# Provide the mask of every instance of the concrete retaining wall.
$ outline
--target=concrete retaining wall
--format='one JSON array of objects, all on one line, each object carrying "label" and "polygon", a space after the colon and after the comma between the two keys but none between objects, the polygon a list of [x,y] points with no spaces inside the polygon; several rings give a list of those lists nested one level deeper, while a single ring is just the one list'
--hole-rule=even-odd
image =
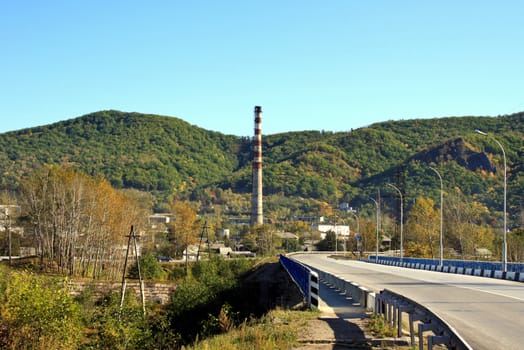
[{"label": "concrete retaining wall", "polygon": [[[94,282],[70,282],[71,292],[72,296],[77,296],[85,290],[89,289],[95,297],[100,298],[110,293],[111,292],[120,293],[121,289],[121,282],[106,282],[100,281]],[[176,284],[172,284],[148,282],[144,282],[144,294],[146,302],[160,303],[164,304],[169,302],[171,295],[176,289]],[[139,282],[127,282],[126,287],[126,293],[132,293],[136,296],[137,300],[140,300],[140,287]]]}]

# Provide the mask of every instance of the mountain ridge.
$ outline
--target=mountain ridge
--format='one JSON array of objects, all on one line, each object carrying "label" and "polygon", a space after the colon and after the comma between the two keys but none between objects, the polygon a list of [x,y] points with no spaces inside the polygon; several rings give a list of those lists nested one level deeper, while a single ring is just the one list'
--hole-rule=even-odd
[{"label": "mountain ridge", "polygon": [[[379,183],[399,181],[398,173],[403,171],[406,178],[406,195],[414,196],[428,192],[415,181],[410,185],[413,176],[421,176],[428,181],[432,175],[421,170],[420,164],[447,167],[454,177],[445,176],[450,185],[460,185],[461,178],[477,183],[463,187],[479,190],[486,189],[482,172],[496,172],[501,165],[500,151],[490,137],[475,134],[474,129],[482,129],[495,135],[507,148],[509,175],[513,177],[514,194],[517,198],[513,205],[517,208],[522,197],[521,180],[522,159],[524,155],[524,112],[511,115],[499,117],[452,117],[381,122],[347,132],[297,131],[263,136],[264,190],[266,195],[281,194],[322,200],[331,203],[337,201],[358,202],[370,195]],[[164,196],[175,193],[179,196],[198,199],[203,190],[217,188],[247,194],[251,189],[251,138],[223,134],[198,127],[175,117],[110,110],[97,112],[47,125],[0,134],[0,170],[3,174],[0,183],[2,189],[16,190],[22,178],[33,169],[46,164],[70,166],[90,175],[106,177],[116,188],[132,188],[152,192]],[[500,178],[489,184],[500,189]]]}]

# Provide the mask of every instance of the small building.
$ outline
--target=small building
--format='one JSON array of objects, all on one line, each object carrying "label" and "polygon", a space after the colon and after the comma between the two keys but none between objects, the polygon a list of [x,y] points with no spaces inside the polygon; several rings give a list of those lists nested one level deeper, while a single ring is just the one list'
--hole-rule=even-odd
[{"label": "small building", "polygon": [[156,213],[149,216],[148,219],[150,225],[161,224],[167,224],[174,220],[174,214],[168,213]]},{"label": "small building", "polygon": [[350,231],[350,227],[347,225],[341,225],[323,224],[319,224],[317,225],[313,225],[313,229],[317,230],[317,231],[321,232],[321,239],[325,239],[327,231],[328,232],[334,232],[338,237],[345,238],[349,238],[351,232]]},{"label": "small building", "polygon": [[220,240],[228,240],[230,237],[230,229],[222,229],[217,231],[217,238]]},{"label": "small building", "polygon": [[188,245],[184,251],[183,252],[183,259],[185,259],[193,261],[197,259],[197,256],[199,252],[199,246],[197,245]]}]

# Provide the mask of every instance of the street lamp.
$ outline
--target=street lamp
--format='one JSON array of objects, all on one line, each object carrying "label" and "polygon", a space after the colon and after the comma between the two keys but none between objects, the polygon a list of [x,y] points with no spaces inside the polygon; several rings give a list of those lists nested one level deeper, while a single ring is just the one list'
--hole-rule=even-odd
[{"label": "street lamp", "polygon": [[[356,219],[357,225],[356,236],[357,246],[357,250],[359,250],[360,254],[361,257],[362,255],[362,236],[360,235],[359,218],[355,213],[352,213],[352,214]],[[360,246],[360,251],[359,249]]]},{"label": "street lamp", "polygon": [[399,193],[400,199],[401,208],[400,209],[400,259],[402,262],[403,258],[403,197],[401,192],[399,188],[392,184],[389,183],[385,184],[393,188]]},{"label": "street lamp", "polygon": [[379,241],[379,205],[377,201],[375,199],[371,198],[370,199],[375,203],[376,209],[376,254],[375,263],[378,263],[378,259]]},{"label": "street lamp", "polygon": [[334,230],[335,232],[335,255],[339,254],[338,253],[338,241],[337,224],[337,219],[335,214]]},{"label": "street lamp", "polygon": [[432,170],[437,174],[440,180],[440,247],[439,262],[439,266],[442,267],[443,265],[443,182],[442,178],[440,174],[435,168],[431,167],[428,167]]},{"label": "street lamp", "polygon": [[484,132],[475,128],[475,133],[485,136],[489,137],[496,142],[502,151],[504,163],[504,204],[503,212],[504,210],[503,229],[503,243],[502,262],[503,272],[507,272],[507,216],[506,212],[507,204],[507,175],[506,156],[505,151],[502,145],[498,140]]}]

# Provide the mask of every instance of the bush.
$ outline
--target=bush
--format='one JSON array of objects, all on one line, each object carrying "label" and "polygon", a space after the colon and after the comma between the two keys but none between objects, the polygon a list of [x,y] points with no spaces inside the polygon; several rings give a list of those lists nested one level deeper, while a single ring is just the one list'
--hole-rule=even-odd
[{"label": "bush", "polygon": [[[163,279],[165,274],[161,266],[156,257],[150,254],[146,254],[139,257],[141,274],[143,279],[158,280]],[[137,264],[135,263],[129,270],[128,275],[132,278],[138,279],[139,277]]]},{"label": "bush", "polygon": [[143,313],[141,305],[137,302],[135,296],[131,293],[126,294],[124,305],[120,309],[120,297],[119,293],[111,292],[95,304],[95,309],[91,310],[91,314],[86,318],[85,323],[91,327],[89,337],[84,344],[83,348],[88,349],[125,349],[129,350],[134,349],[143,349],[151,338],[151,333]]},{"label": "bush", "polygon": [[0,329],[1,347],[8,349],[76,349],[82,338],[78,336],[82,331],[81,315],[79,306],[71,297],[66,281],[47,277],[39,276],[26,272],[13,272],[2,270],[2,276],[3,281],[0,306]]}]

